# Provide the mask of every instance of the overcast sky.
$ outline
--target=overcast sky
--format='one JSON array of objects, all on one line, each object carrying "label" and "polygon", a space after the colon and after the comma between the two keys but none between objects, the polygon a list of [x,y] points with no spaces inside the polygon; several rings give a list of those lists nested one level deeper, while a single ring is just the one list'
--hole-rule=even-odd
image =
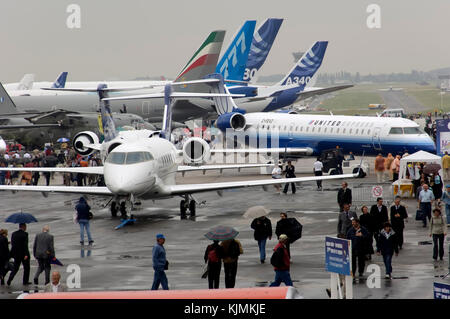
[{"label": "overcast sky", "polygon": [[[167,0],[161,1],[151,0],[14,0],[0,1],[0,27],[1,39],[0,82],[16,82],[26,73],[35,73],[39,81],[53,80],[60,71],[70,71],[68,80],[95,80],[130,79],[140,76],[159,76],[175,77],[210,31],[221,29],[227,30],[224,46],[228,45],[230,38],[246,19],[257,19],[257,26],[269,17],[285,18],[266,63],[261,70],[262,75],[288,72],[293,62],[292,51],[307,50],[315,40],[329,40],[329,46],[320,72],[357,71],[363,74],[374,73],[408,72],[414,69],[427,71],[432,69],[450,66],[450,0],[425,1],[421,0],[347,0],[343,1],[331,0],[288,1],[280,0]],[[381,29],[369,29],[366,24],[368,4],[377,3],[381,8]],[[65,25],[69,15],[66,11],[68,5],[74,3],[81,6],[81,29],[70,29]]]}]

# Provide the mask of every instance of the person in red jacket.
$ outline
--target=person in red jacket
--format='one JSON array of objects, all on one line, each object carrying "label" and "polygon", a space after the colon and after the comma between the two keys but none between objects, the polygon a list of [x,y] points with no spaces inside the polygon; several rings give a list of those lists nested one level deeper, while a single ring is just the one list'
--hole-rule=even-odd
[{"label": "person in red jacket", "polygon": [[283,281],[286,286],[294,286],[291,279],[289,269],[290,271],[290,260],[288,252],[286,246],[287,241],[288,243],[288,236],[282,233],[279,237],[279,243],[275,246],[273,255],[271,259],[271,262],[274,267],[275,275],[275,280],[270,285],[270,287],[278,287]]}]

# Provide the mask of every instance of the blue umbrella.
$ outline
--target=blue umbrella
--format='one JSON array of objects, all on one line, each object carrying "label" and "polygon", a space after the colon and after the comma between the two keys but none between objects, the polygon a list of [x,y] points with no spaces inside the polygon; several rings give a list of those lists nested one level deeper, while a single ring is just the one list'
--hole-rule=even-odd
[{"label": "blue umbrella", "polygon": [[61,262],[55,257],[51,258],[50,259],[50,264],[54,264],[56,265],[63,266],[62,262]]},{"label": "blue umbrella", "polygon": [[71,141],[67,138],[63,137],[64,138],[60,138],[56,141],[59,143],[63,143]]},{"label": "blue umbrella", "polygon": [[5,222],[9,223],[22,224],[22,223],[25,224],[36,222],[38,222],[36,218],[32,215],[28,213],[25,213],[21,212],[19,213],[15,213],[11,215],[7,218]]}]

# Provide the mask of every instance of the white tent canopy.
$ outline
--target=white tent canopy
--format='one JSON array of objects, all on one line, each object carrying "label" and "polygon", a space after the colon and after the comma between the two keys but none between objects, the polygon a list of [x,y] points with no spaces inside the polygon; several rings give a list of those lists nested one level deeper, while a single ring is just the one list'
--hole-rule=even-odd
[{"label": "white tent canopy", "polygon": [[[435,163],[441,165],[442,160],[440,156],[424,151],[419,151],[417,152],[412,154],[405,157],[400,160],[399,179],[399,180],[404,179],[405,179],[406,175],[407,163],[415,163],[417,162],[430,164],[431,163]],[[442,177],[442,168],[439,172],[439,173]]]}]

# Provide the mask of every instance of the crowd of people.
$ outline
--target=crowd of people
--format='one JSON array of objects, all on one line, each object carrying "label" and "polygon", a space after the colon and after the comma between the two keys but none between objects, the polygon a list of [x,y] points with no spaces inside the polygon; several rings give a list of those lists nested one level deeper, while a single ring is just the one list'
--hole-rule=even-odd
[{"label": "crowd of people", "polygon": [[[96,155],[82,156],[75,152],[73,148],[63,144],[57,149],[50,144],[47,144],[42,151],[37,149],[29,151],[22,147],[20,149],[9,147],[10,151],[5,153],[0,161],[0,167],[12,167],[14,168],[27,167],[31,168],[36,167],[77,167],[102,166],[101,160]],[[38,185],[41,176],[40,172],[0,171],[0,185]],[[85,186],[92,185],[105,186],[101,175],[77,173],[63,173],[63,185],[70,186],[74,185],[79,186]],[[49,186],[53,178],[54,174],[46,172],[42,173],[45,179],[45,185]]]},{"label": "crowd of people", "polygon": [[[360,216],[352,208],[352,193],[347,183],[343,182],[337,196],[337,201],[340,211],[337,228],[337,237],[352,240],[352,270],[353,276],[363,276],[366,262],[372,259],[372,254],[382,255],[385,266],[385,275],[387,279],[392,279],[392,257],[398,255],[403,248],[405,223],[408,223],[408,214],[406,206],[402,205],[400,196],[396,196],[393,204],[388,208],[381,197],[377,198],[376,203],[370,207],[362,206]],[[424,184],[418,196],[418,208],[425,213],[423,220],[425,227],[428,219],[429,223],[429,235],[433,240],[433,251],[432,256],[433,260],[443,260],[444,252],[444,239],[447,234],[447,218],[441,212],[439,205],[435,206],[431,215],[432,203],[434,199],[433,192],[428,189],[428,185]]]}]

